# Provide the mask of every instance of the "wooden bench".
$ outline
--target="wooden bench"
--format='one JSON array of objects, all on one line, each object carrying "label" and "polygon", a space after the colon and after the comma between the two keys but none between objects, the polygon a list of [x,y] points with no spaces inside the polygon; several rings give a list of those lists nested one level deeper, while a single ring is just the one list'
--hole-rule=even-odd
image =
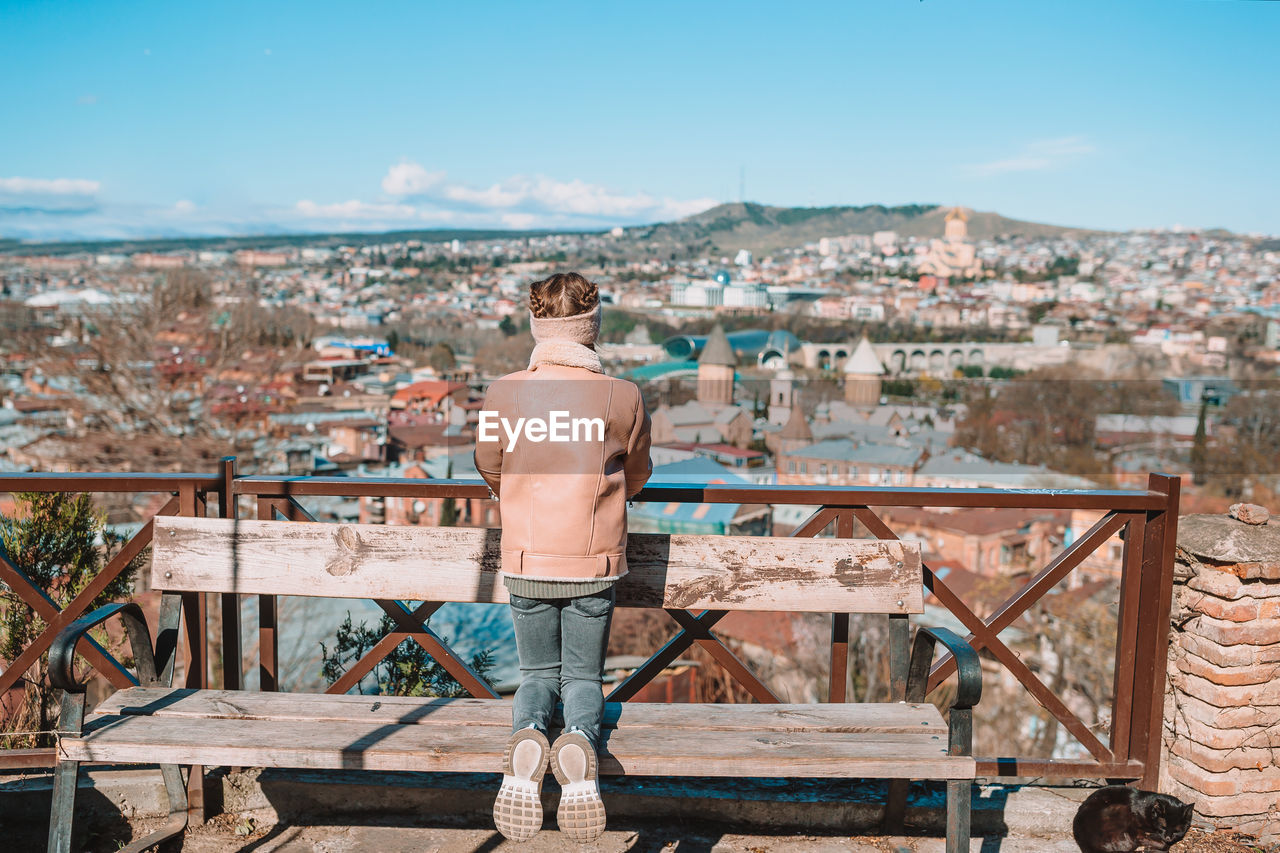
[{"label": "wooden bench", "polygon": [[[55,684],[65,691],[62,729],[59,752],[48,850],[69,851],[79,762],[161,763],[172,815],[164,829],[126,848],[139,851],[184,828],[188,804],[179,765],[498,772],[511,724],[511,705],[494,694],[421,620],[401,602],[505,602],[508,596],[498,574],[499,530],[156,517],[151,586],[164,591],[155,648],[137,604],[105,606],[63,630],[50,653]],[[691,642],[698,642],[740,679],[755,678],[709,630],[719,617],[733,610],[890,614],[893,668],[904,702],[875,703],[687,705],[607,702],[600,765],[603,774],[674,776],[883,778],[893,780],[885,820],[900,824],[908,778],[946,780],[948,853],[968,851],[970,788],[976,769],[971,753],[971,708],[981,695],[980,671],[975,651],[950,630],[919,628],[908,658],[908,615],[924,611],[919,545],[895,541],[632,534],[628,551],[629,574],[617,586],[618,607],[664,607],[685,631],[686,643],[669,642],[648,672],[660,670],[665,651],[672,660]],[[179,689],[171,688],[183,592],[373,598],[473,691],[496,698],[442,699]],[[84,719],[84,686],[75,681],[70,667],[77,643],[89,629],[116,615],[123,617],[137,665],[139,686],[117,692]],[[948,724],[923,695],[936,640],[946,645],[959,663],[959,683]]]}]

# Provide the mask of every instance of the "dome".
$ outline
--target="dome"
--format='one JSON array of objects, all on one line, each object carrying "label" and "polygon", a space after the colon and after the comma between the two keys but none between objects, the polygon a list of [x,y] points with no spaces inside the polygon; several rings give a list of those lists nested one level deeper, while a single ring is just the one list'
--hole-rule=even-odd
[{"label": "dome", "polygon": [[731,275],[727,270],[721,269],[715,274],[714,279],[717,283],[727,286],[731,280]]}]

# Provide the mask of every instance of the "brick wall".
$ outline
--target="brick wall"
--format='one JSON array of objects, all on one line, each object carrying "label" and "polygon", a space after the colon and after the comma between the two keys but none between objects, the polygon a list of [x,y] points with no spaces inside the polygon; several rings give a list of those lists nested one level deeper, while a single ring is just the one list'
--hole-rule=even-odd
[{"label": "brick wall", "polygon": [[1161,790],[1195,803],[1197,814],[1221,826],[1234,828],[1269,841],[1280,840],[1280,518],[1269,519],[1267,511],[1253,505],[1236,505],[1229,515],[1189,515],[1179,519],[1178,544],[1168,688],[1166,696]]}]

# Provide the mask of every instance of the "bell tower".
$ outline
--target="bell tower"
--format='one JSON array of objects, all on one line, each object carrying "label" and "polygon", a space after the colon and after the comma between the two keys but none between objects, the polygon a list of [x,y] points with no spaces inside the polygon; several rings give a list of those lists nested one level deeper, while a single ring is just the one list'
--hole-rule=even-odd
[{"label": "bell tower", "polygon": [[967,238],[967,225],[968,217],[963,208],[958,206],[952,208],[945,217],[944,234],[945,240],[950,243],[965,242]]},{"label": "bell tower", "polygon": [[715,406],[732,404],[736,362],[736,358],[722,326],[718,322],[709,335],[698,359],[697,378],[697,398],[699,402]]},{"label": "bell tower", "polygon": [[873,407],[878,405],[882,386],[882,380],[885,370],[868,338],[864,335],[853,352],[844,365],[843,374],[845,401],[850,405],[858,407]]}]

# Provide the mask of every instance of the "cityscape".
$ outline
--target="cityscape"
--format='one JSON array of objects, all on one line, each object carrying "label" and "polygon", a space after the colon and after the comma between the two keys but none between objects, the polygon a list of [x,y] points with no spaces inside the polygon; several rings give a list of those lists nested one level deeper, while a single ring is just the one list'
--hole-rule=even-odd
[{"label": "cityscape", "polygon": [[[1264,463],[1231,471],[1193,460],[1210,448],[1234,447],[1233,458],[1273,459],[1280,433],[1272,416],[1280,356],[1280,242],[1217,232],[1054,232],[1035,238],[1012,233],[977,239],[968,234],[969,209],[937,209],[942,234],[909,238],[894,231],[830,235],[787,248],[701,253],[691,244],[657,250],[647,229],[448,240],[359,238],[225,248],[68,251],[0,254],[0,291],[6,306],[4,459],[13,470],[77,471],[127,461],[124,449],[137,440],[155,443],[148,463],[171,471],[237,451],[260,473],[393,475],[414,467],[420,476],[467,476],[479,402],[489,380],[521,367],[531,345],[522,293],[529,281],[558,269],[580,269],[599,283],[607,310],[600,351],[611,372],[640,382],[653,415],[661,464],[710,459],[758,482],[931,486],[1076,487],[1113,485],[1152,465],[1191,476],[1183,500],[1227,500],[1273,493],[1277,473]],[[1086,392],[1089,422],[1070,443],[1059,432],[1047,446],[1022,444],[1012,427],[986,428],[969,411],[978,394],[989,408],[1036,384],[1068,401],[1088,381],[1112,390]],[[753,206],[730,204],[693,219],[747,217]]]},{"label": "cityscape", "polygon": [[[135,602],[156,626],[164,592],[151,576],[160,518],[196,516],[320,522],[353,554],[364,526],[445,532],[471,547],[502,528],[498,501],[475,466],[477,441],[516,436],[484,409],[490,384],[530,365],[532,282],[575,271],[598,287],[602,371],[638,385],[651,426],[652,478],[627,505],[625,531],[672,541],[896,540],[919,552],[924,586],[910,625],[953,632],[974,647],[982,688],[969,749],[987,782],[1134,780],[1195,802],[1196,836],[1276,840],[1280,539],[1280,220],[1276,219],[1274,17],[1270,5],[1235,2],[1061,13],[984,1],[968,12],[928,0],[847,10],[834,3],[771,18],[753,9],[673,9],[641,19],[601,8],[598,20],[510,7],[490,21],[476,9],[407,9],[337,28],[275,9],[198,18],[175,8],[150,20],[89,9],[74,26],[52,12],[0,11],[15,35],[0,68],[43,69],[32,86],[0,95],[0,109],[28,130],[0,140],[0,480],[0,752],[0,799],[22,785],[13,768],[53,767],[58,728],[52,638],[94,601]],[[510,699],[522,680],[511,615],[483,585],[445,603],[281,594],[185,594],[186,646],[173,684],[202,689]],[[660,599],[613,613],[603,680],[633,703],[900,703],[907,678],[893,611],[734,610],[711,617]],[[942,709],[962,692],[954,650],[926,662],[930,701]],[[33,567],[9,554],[20,547],[61,559],[75,535],[86,540],[84,568]],[[76,511],[83,526],[49,533],[31,519]],[[90,709],[122,686],[101,673],[89,683]],[[119,649],[124,632],[102,632],[91,653]],[[234,843],[269,831],[247,820]]]}]

